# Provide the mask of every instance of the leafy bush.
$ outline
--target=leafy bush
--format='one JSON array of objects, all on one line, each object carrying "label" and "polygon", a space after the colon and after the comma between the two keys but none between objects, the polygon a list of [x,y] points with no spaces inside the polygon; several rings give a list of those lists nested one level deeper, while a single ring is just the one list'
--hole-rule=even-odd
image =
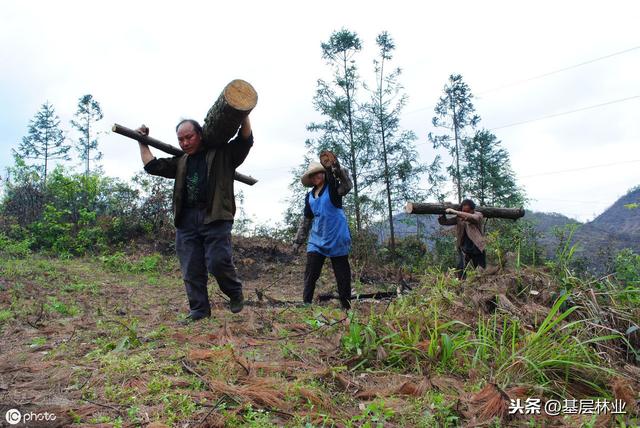
[{"label": "leafy bush", "polygon": [[625,285],[640,288],[640,254],[636,254],[630,249],[624,249],[616,254],[614,261],[614,270],[616,279]]},{"label": "leafy bush", "polygon": [[162,256],[159,254],[152,254],[147,256],[143,256],[136,260],[132,260],[123,252],[117,252],[109,255],[102,255],[99,259],[105,267],[112,271],[117,272],[140,273],[158,272],[162,270]]},{"label": "leafy bush", "polygon": [[4,233],[0,232],[0,253],[10,256],[17,257],[25,257],[31,253],[31,245],[33,244],[32,240],[28,238],[18,241],[13,240],[6,236]]}]

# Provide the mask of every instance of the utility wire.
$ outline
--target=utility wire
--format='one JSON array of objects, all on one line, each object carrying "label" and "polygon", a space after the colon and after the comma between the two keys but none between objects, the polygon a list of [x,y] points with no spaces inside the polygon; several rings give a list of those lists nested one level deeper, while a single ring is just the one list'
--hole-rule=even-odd
[{"label": "utility wire", "polygon": [[[562,72],[585,65],[602,60],[627,53],[640,49],[640,45],[635,47],[596,58],[549,72],[539,75],[517,81],[498,87],[484,91],[478,92],[478,96],[521,84],[530,81],[539,79],[558,73]],[[423,107],[404,113],[405,114],[411,114],[429,109],[431,107]]]},{"label": "utility wire", "polygon": [[501,86],[484,91],[478,93],[479,96],[485,94],[514,86],[534,80],[540,79],[548,76],[586,65],[609,58],[627,53],[640,49],[640,46],[636,46],[631,48],[596,58],[566,67],[562,68],[549,72],[538,75],[528,78],[520,80]]},{"label": "utility wire", "polygon": [[640,95],[633,96],[621,99],[609,101],[604,103],[597,104],[572,110],[532,119],[494,127],[488,129],[494,130],[506,128],[529,123],[542,120],[548,119],[560,116],[574,113],[601,107],[613,104],[624,102],[640,98]]},{"label": "utility wire", "polygon": [[626,164],[635,163],[640,162],[640,158],[636,160],[632,160],[610,163],[606,164],[592,165],[592,166],[576,168],[563,170],[553,171],[522,176],[518,178],[526,178],[542,176],[558,174],[562,173],[571,172],[581,171],[612,166]]}]

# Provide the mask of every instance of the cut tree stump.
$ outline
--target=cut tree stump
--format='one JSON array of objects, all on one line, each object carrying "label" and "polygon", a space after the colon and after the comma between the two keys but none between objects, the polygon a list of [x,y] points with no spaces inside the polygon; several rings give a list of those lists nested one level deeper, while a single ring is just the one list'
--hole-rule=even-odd
[{"label": "cut tree stump", "polygon": [[256,106],[258,97],[256,92],[252,85],[243,80],[237,79],[227,84],[220,95],[217,100],[208,112],[204,121],[203,130],[203,139],[205,144],[210,147],[217,147],[226,143],[235,135],[244,119],[252,110]]}]

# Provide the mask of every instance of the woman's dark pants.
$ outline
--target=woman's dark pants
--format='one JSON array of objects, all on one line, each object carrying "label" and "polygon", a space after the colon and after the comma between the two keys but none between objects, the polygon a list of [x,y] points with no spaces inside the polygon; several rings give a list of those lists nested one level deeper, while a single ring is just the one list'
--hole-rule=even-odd
[{"label": "woman's dark pants", "polygon": [[[331,258],[332,265],[337,283],[339,297],[342,307],[346,309],[350,309],[351,287],[351,274],[350,265],[348,259],[348,255]],[[315,252],[308,252],[304,280],[303,302],[308,303],[312,303],[316,283],[319,278],[326,256]]]}]

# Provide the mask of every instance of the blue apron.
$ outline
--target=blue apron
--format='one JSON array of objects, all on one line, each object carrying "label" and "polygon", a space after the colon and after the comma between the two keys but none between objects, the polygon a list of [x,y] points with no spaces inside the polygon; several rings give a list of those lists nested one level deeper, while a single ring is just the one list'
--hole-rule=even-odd
[{"label": "blue apron", "polygon": [[329,194],[329,190],[326,184],[317,199],[314,195],[313,189],[309,194],[308,202],[314,216],[309,241],[308,240],[307,252],[316,252],[328,257],[335,257],[349,255],[351,248],[351,240],[350,233],[346,216],[342,208],[336,208],[332,203]]}]

